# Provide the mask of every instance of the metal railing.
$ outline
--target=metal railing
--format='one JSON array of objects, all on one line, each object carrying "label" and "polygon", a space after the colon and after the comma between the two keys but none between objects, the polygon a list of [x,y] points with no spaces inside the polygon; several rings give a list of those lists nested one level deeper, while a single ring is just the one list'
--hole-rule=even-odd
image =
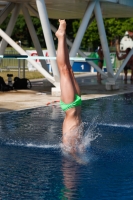
[{"label": "metal railing", "polygon": [[[0,65],[1,71],[3,69],[4,70],[5,69],[6,70],[10,68],[11,67],[17,67],[18,66],[18,62],[14,59],[0,59]],[[5,54],[10,54],[14,55],[16,52],[13,50],[9,50],[11,51],[5,51]]]},{"label": "metal railing", "polygon": [[[27,63],[27,62],[24,63],[24,60],[14,59],[16,58],[12,59],[14,58],[1,59],[0,57],[0,72],[5,71],[19,71],[21,67],[22,69],[24,64],[25,65],[25,70],[28,70]],[[9,50],[6,50],[4,54],[5,55],[16,55],[18,54],[17,51],[16,51],[13,49]],[[115,58],[113,59],[116,59],[115,63],[113,69],[114,67],[114,71],[117,71],[120,66],[122,63],[123,62],[119,61]],[[111,56],[113,54],[112,52]]]},{"label": "metal railing", "polygon": [[[23,65],[20,63],[24,61],[20,60],[13,58],[15,59],[9,58],[5,59],[0,59],[0,69],[1,73],[3,71],[18,71],[18,68]],[[14,50],[6,50],[4,54],[7,55],[14,55],[19,54]]]}]

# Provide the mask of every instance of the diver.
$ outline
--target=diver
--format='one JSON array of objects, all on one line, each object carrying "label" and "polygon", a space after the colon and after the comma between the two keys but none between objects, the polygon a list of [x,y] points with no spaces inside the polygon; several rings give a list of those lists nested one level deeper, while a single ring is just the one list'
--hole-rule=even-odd
[{"label": "diver", "polygon": [[65,150],[71,153],[73,153],[77,151],[80,147],[83,130],[82,131],[81,112],[81,95],[79,86],[74,76],[70,63],[69,59],[69,55],[66,42],[66,21],[64,20],[59,20],[59,27],[55,35],[58,39],[57,56],[57,63],[60,74],[60,78],[61,98],[60,105],[62,109],[65,113],[65,118],[64,120],[62,129],[63,135],[62,139]]}]

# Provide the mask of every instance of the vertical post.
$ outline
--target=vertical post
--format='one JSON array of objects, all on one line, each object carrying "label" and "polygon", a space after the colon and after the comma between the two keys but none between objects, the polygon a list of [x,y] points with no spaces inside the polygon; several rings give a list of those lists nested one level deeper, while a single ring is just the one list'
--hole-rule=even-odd
[{"label": "vertical post", "polygon": [[[21,4],[18,4],[17,6],[17,3],[13,11],[11,18],[9,22],[6,30],[6,34],[10,36],[11,35],[17,19],[18,15],[20,10]],[[3,38],[0,45],[0,53],[2,56],[7,46],[7,43]]]},{"label": "vertical post", "polygon": [[88,25],[90,19],[92,15],[92,13],[94,9],[96,1],[97,0],[92,1],[90,4],[89,4],[87,9],[82,20],[82,22],[80,26],[75,39],[72,47],[70,53],[70,57],[72,57],[76,56],[76,54],[79,48],[84,34]]},{"label": "vertical post", "polygon": [[6,19],[8,15],[12,10],[15,6],[15,3],[8,3],[6,7],[0,12],[0,26],[2,24],[5,19]]},{"label": "vertical post", "polygon": [[25,60],[23,60],[23,78],[25,78]]},{"label": "vertical post", "polygon": [[[39,56],[43,56],[43,54],[41,46],[38,38],[33,24],[27,8],[23,6],[22,5],[22,9],[24,16],[25,20],[27,24],[31,37],[34,44],[35,48],[36,49]],[[48,68],[45,60],[40,60],[41,63],[43,67],[47,72],[48,70]]]},{"label": "vertical post", "polygon": [[[44,1],[45,0],[36,0],[36,2],[39,14],[42,27],[46,43],[46,44],[48,51],[50,57],[56,57],[56,54],[53,40],[49,22],[46,8]],[[60,77],[56,61],[52,60],[50,61],[51,63],[53,74],[54,77],[56,82],[59,82],[60,81]]]},{"label": "vertical post", "polygon": [[95,9],[94,10],[97,22],[99,33],[102,47],[106,63],[107,67],[108,76],[109,78],[113,78],[114,77],[113,70],[111,63],[110,53],[109,51],[107,39],[104,25],[102,14],[99,1],[98,0],[95,6]]},{"label": "vertical post", "polygon": [[124,60],[122,64],[118,70],[115,76],[115,80],[117,80],[118,77],[126,65],[129,60],[133,54],[133,49],[132,49]]},{"label": "vertical post", "polygon": [[[99,72],[104,76],[107,77],[107,76],[96,64],[92,61],[88,61],[88,63],[92,66]],[[39,17],[38,13],[31,5],[27,4],[26,3],[26,7],[36,16]],[[68,46],[72,47],[73,44],[72,43],[67,37],[66,39],[66,43],[67,41]],[[55,33],[57,30],[52,24],[50,24],[51,30]],[[77,51],[82,57],[86,57],[86,56],[82,51],[78,49],[78,51]],[[94,19],[94,13],[89,22],[89,25]]]},{"label": "vertical post", "polygon": [[18,59],[18,76],[20,79],[20,75],[21,65],[21,61],[22,60]]}]

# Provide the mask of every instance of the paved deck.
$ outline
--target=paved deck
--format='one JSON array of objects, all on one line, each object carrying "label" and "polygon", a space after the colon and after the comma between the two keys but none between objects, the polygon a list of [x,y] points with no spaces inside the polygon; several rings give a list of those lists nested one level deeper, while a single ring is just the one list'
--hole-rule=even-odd
[{"label": "paved deck", "polygon": [[[48,86],[47,87],[43,85],[43,80],[45,79],[41,79],[37,80],[33,80],[32,83],[33,86],[31,90],[15,90],[7,92],[0,92],[0,113],[5,112],[17,110],[21,110],[31,108],[46,106],[48,102],[59,101],[61,97],[55,97],[51,96],[51,88],[52,87]],[[76,75],[76,78],[80,86],[83,100],[97,98],[107,96],[119,94],[133,92],[133,82],[131,82],[129,77],[126,83],[124,81],[122,77],[123,76],[119,77],[118,81],[121,89],[112,91],[107,91],[105,88],[105,82],[104,78],[101,82],[97,82],[96,75],[97,74],[93,74],[87,73],[85,74]]]}]

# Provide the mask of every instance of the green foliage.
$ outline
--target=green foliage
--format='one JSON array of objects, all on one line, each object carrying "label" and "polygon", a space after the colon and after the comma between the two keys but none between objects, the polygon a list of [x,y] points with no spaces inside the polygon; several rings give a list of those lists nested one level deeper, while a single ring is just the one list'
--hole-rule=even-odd
[{"label": "green foliage", "polygon": [[[109,45],[112,45],[116,37],[118,37],[118,36],[122,38],[124,35],[125,31],[133,31],[133,18],[106,18],[108,19],[104,19],[105,28]],[[12,34],[12,38],[16,41],[21,40],[23,46],[33,47],[33,43],[29,33],[29,31],[24,18],[23,15],[19,15],[18,19],[17,19],[15,27]],[[96,20],[94,20],[87,28],[87,29],[82,40],[80,48],[84,50],[93,49],[94,51],[97,47],[100,41]],[[69,39],[73,42],[79,28],[81,21],[81,20],[76,19],[74,20],[67,20],[67,35]],[[31,17],[34,26],[42,48],[46,48],[45,40],[44,37],[40,21],[37,17]],[[9,15],[4,22],[0,27],[1,28],[5,31],[11,16],[12,15]],[[50,19],[49,18],[50,23],[55,27],[58,28],[58,20]],[[52,33],[55,45],[56,47],[57,45],[57,40],[54,33]]]},{"label": "green foliage", "polygon": [[0,27],[2,29],[5,31],[8,23],[10,19],[11,15],[10,13],[6,19],[5,19],[4,23],[1,24]]},{"label": "green foliage", "polygon": [[[128,31],[133,31],[133,18],[106,18],[108,19],[104,19],[105,30],[106,32],[107,38],[109,45],[113,45],[114,43],[115,38],[119,36],[121,38],[123,37],[125,32]],[[94,51],[98,45],[100,41],[96,20],[94,20],[89,26],[86,31],[82,40],[81,47],[83,49],[93,48]],[[73,35],[75,39],[76,35],[76,34],[80,25],[81,21],[79,20],[76,20],[72,23]]]}]

